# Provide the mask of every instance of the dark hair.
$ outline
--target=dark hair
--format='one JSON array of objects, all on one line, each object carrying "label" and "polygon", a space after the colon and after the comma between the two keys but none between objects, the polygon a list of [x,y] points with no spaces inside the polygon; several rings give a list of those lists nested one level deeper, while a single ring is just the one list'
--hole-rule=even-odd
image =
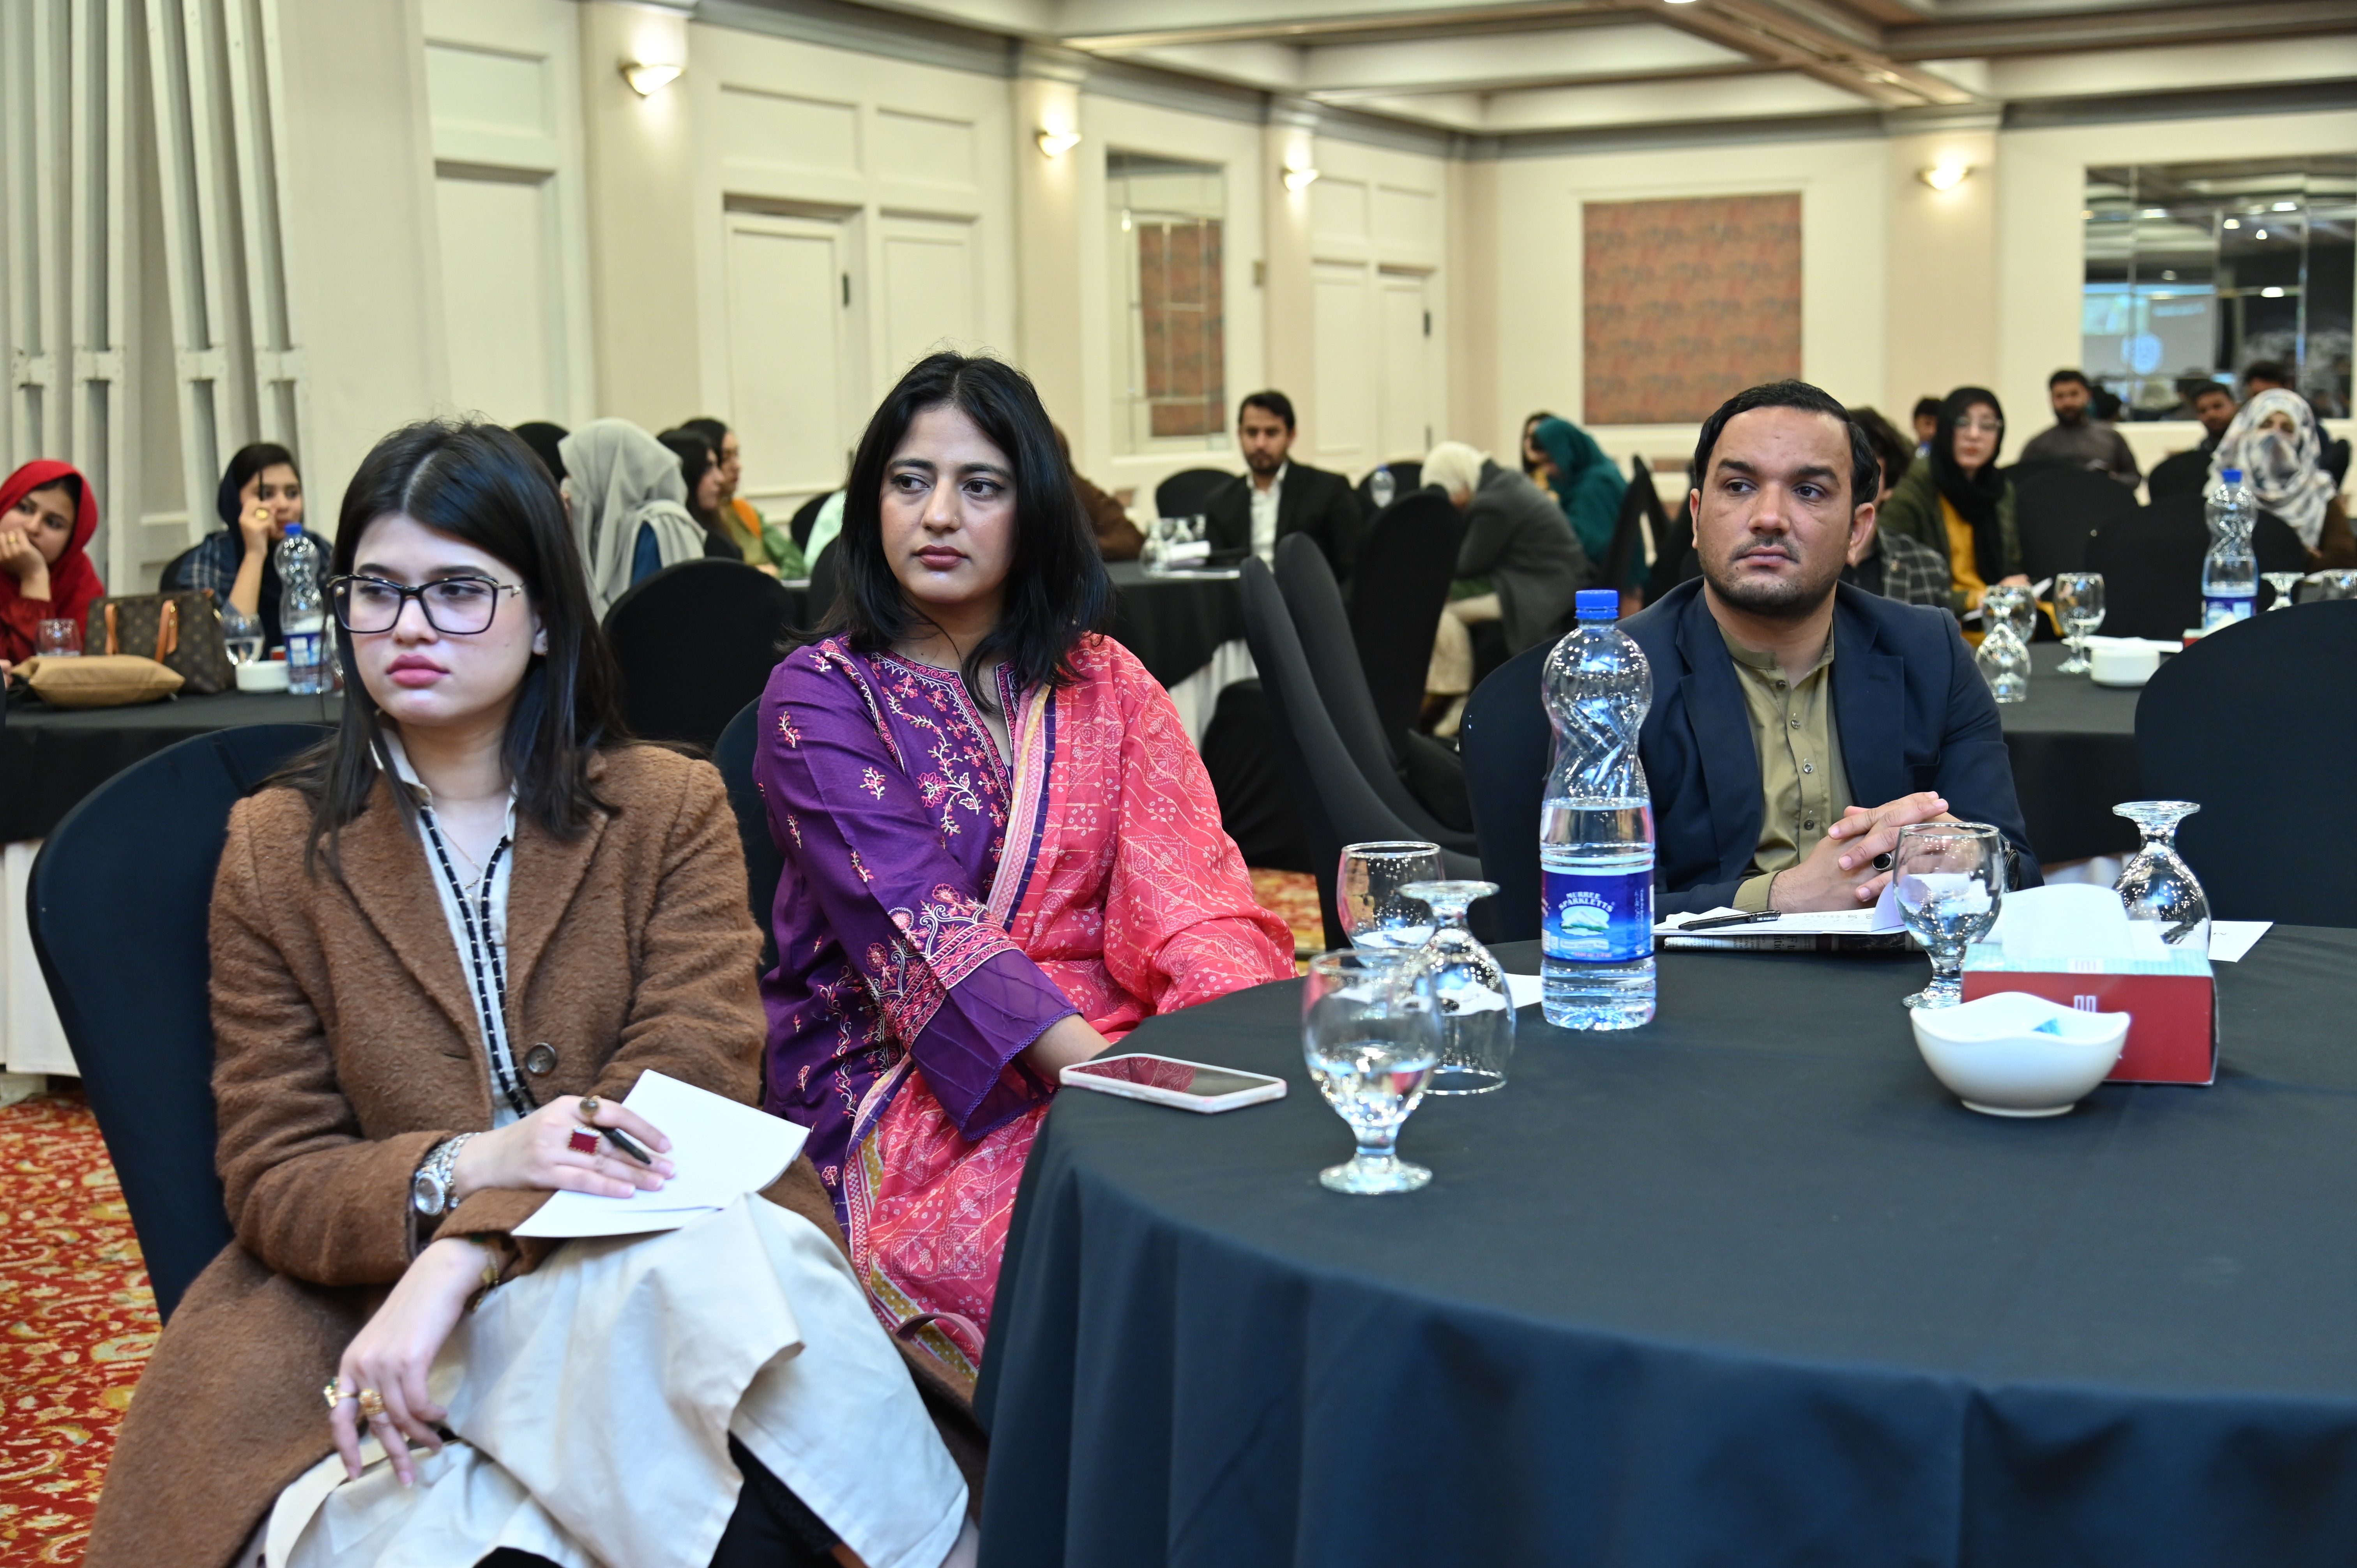
[{"label": "dark hair", "polygon": [[2243,372],[2243,378],[2246,386],[2254,380],[2265,381],[2276,385],[2288,388],[2294,385],[2294,377],[2283,363],[2270,360],[2256,360],[2245,366]]},{"label": "dark hair", "polygon": [[2215,394],[2233,400],[2232,389],[2214,381],[2205,379],[2190,385],[2184,391],[2188,403],[2198,403],[2199,398],[2204,395]]},{"label": "dark hair", "polygon": [[1707,482],[1711,455],[1725,426],[1737,415],[1760,408],[1787,407],[1828,416],[1838,422],[1847,435],[1851,459],[1851,506],[1866,504],[1878,492],[1879,461],[1864,431],[1857,426],[1843,405],[1817,387],[1796,380],[1786,380],[1751,387],[1725,402],[1702,425],[1695,448],[1691,482],[1697,489]]},{"label": "dark hair", "polygon": [[720,420],[710,416],[696,416],[681,422],[676,428],[702,435],[709,444],[716,458],[721,452],[726,439],[730,433],[729,427]]},{"label": "dark hair", "polygon": [[217,490],[217,513],[222,522],[234,531],[238,525],[242,489],[268,467],[283,465],[296,469],[298,483],[301,476],[294,456],[285,446],[270,443],[254,443],[239,449],[230,459]]},{"label": "dark hair", "polygon": [[[612,810],[589,785],[588,764],[593,753],[629,741],[617,707],[619,682],[587,594],[587,575],[559,501],[531,450],[512,432],[487,423],[436,419],[412,424],[384,436],[363,460],[344,494],[329,570],[348,575],[369,527],[379,519],[400,514],[491,554],[518,575],[545,633],[548,652],[532,658],[508,723],[503,752],[521,814],[554,837],[573,838],[587,829],[594,811]],[[331,841],[366,809],[380,771],[391,768],[378,706],[357,677],[346,683],[340,728],[328,740],[296,757],[274,781],[298,789],[312,803],[314,824],[307,862],[323,835]],[[350,635],[337,626],[334,630],[346,671],[358,671]],[[408,790],[392,792],[404,820],[414,817]]]},{"label": "dark hair", "polygon": [[920,413],[947,406],[963,413],[1006,456],[1013,468],[1017,534],[997,626],[963,656],[960,676],[979,706],[993,712],[996,699],[980,687],[975,671],[995,658],[1008,666],[1018,686],[1062,685],[1073,678],[1068,657],[1081,637],[1098,628],[1109,609],[1111,588],[1093,534],[1036,388],[1019,370],[993,359],[942,350],[913,365],[878,406],[860,440],[846,486],[841,533],[830,552],[839,559],[839,590],[825,628],[845,630],[853,648],[870,652],[888,649],[925,618],[909,603],[886,556],[882,542],[881,499],[891,458]]},{"label": "dark hair", "polygon": [[566,470],[561,453],[561,444],[569,433],[565,427],[547,421],[532,421],[513,426],[512,431],[541,461],[553,485],[566,478]]},{"label": "dark hair", "polygon": [[702,478],[718,464],[717,446],[700,432],[680,427],[661,434],[656,439],[679,457],[687,491],[685,507],[692,516],[709,532],[714,526],[716,517],[698,505],[696,498]]},{"label": "dark hair", "polygon": [[1934,396],[1920,397],[1911,413],[1910,422],[1929,417],[1937,419],[1943,405],[1943,400]]},{"label": "dark hair", "polygon": [[1279,418],[1290,434],[1297,428],[1296,413],[1287,395],[1274,390],[1263,390],[1247,394],[1240,401],[1237,419],[1240,424],[1245,410],[1257,407]]},{"label": "dark hair", "polygon": [[2048,384],[2050,391],[2061,384],[2074,382],[2093,392],[2093,385],[2085,375],[2079,370],[2067,368],[2055,371],[2050,377]]},{"label": "dark hair", "polygon": [[1886,483],[1894,487],[1915,459],[1914,444],[1904,437],[1879,412],[1869,405],[1851,410],[1850,421],[1862,431],[1876,455]]},{"label": "dark hair", "polygon": [[1529,456],[1532,434],[1537,424],[1544,420],[1560,417],[1549,412],[1543,410],[1529,414],[1523,423],[1517,456],[1520,467],[1526,478],[1534,478],[1539,466]]}]

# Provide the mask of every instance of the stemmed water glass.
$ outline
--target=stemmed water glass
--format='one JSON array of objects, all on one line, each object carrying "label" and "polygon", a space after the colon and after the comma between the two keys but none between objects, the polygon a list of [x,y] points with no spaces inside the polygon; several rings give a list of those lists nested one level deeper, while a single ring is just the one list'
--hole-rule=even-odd
[{"label": "stemmed water glass", "polygon": [[1422,951],[1397,950],[1327,952],[1310,961],[1303,989],[1303,1036],[1306,1062],[1321,1092],[1350,1127],[1358,1145],[1351,1160],[1319,1172],[1320,1185],[1338,1193],[1375,1194],[1412,1191],[1429,1182],[1432,1172],[1398,1158],[1394,1145],[1400,1129],[1424,1095],[1440,1058],[1443,1033],[1435,968]]},{"label": "stemmed water glass", "polygon": [[1437,929],[1422,951],[1434,968],[1443,1026],[1443,1053],[1427,1091],[1438,1095],[1482,1093],[1503,1086],[1514,1045],[1515,1014],[1504,972],[1495,959],[1471,934],[1465,919],[1471,905],[1498,892],[1498,884],[1483,881],[1411,882],[1400,890],[1405,897],[1421,901],[1430,908]]},{"label": "stemmed water glass", "polygon": [[2270,609],[2287,609],[2293,607],[2295,592],[2298,584],[2304,579],[2305,574],[2298,572],[2266,572],[2260,575],[2274,589],[2275,596]]},{"label": "stemmed water glass", "polygon": [[2174,834],[2182,819],[2201,810],[2198,803],[2178,800],[2148,800],[2115,805],[2115,813],[2136,823],[2143,841],[2115,885],[2131,918],[2163,922],[2162,941],[2207,955],[2211,917],[2204,889],[2174,847]]},{"label": "stemmed water glass", "polygon": [[1985,823],[1933,822],[1901,828],[1890,872],[1895,901],[1909,929],[1930,952],[1932,974],[1923,990],[1904,999],[1906,1006],[1932,1009],[1953,1007],[1961,1004],[1961,972],[1965,948],[1986,934],[1997,919],[2006,878],[2007,849],[1999,830]]},{"label": "stemmed water glass", "polygon": [[2104,577],[2099,574],[2088,572],[2061,572],[2055,575],[2052,586],[2052,600],[2058,618],[2061,621],[2070,650],[2067,660],[2058,667],[2058,673],[2081,674],[2091,672],[2092,664],[2087,652],[2086,639],[2101,626],[2105,611]]},{"label": "stemmed water glass", "polygon": [[2357,598],[2357,571],[2329,569],[2309,575],[2308,580],[2318,584],[2320,591],[2313,597],[2319,601]]},{"label": "stemmed water glass", "polygon": [[1336,909],[1342,930],[1354,948],[1362,950],[1423,947],[1434,932],[1434,915],[1428,905],[1405,891],[1407,884],[1441,881],[1446,875],[1438,845],[1424,841],[1382,841],[1346,845],[1340,853],[1335,889]]}]

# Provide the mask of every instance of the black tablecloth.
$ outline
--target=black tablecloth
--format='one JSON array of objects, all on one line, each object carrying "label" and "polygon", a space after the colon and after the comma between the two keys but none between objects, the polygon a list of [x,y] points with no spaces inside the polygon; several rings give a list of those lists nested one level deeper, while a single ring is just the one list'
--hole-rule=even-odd
[{"label": "black tablecloth", "polygon": [[[1283,1076],[1286,1100],[1211,1118],[1075,1091],[1060,1096],[1029,1159],[1003,1273],[979,1402],[993,1433],[982,1560],[988,1568],[1473,1563],[1991,1565],[2346,1563],[2357,1537],[2357,1060],[2345,1025],[2357,998],[2357,931],[2278,929],[2220,977],[2224,1069],[2213,1088],[2104,1086],[2066,1118],[2010,1122],[1965,1112],[1922,1067],[1899,999],[1926,976],[1922,958],[1663,953],[1659,1020],[1628,1035],[1571,1036],[1526,1011],[1510,1085],[1494,1096],[1425,1101],[1400,1148],[1437,1173],[1422,1193],[1365,1199],[1324,1192],[1314,1174],[1351,1147],[1301,1064],[1296,983],[1277,983],[1146,1024],[1131,1046]],[[1500,949],[1508,969],[1534,969],[1535,943]]]},{"label": "black tablecloth", "polygon": [[2135,746],[2135,716],[2140,690],[2098,687],[2087,677],[2054,673],[2069,650],[2061,643],[2032,646],[2033,675],[2027,701],[1999,707],[2017,788],[2031,844],[2046,864],[2134,852],[2140,841],[2134,824],[2112,814],[2113,805],[2143,798]]},{"label": "black tablecloth", "polygon": [[12,693],[4,733],[0,731],[0,843],[44,838],[84,796],[116,772],[192,736],[245,725],[315,722],[332,725],[340,715],[340,696],[304,697],[275,693],[226,693],[210,696],[183,696],[137,706],[65,711],[21,702]]},{"label": "black tablecloth", "polygon": [[1244,637],[1241,590],[1235,580],[1194,580],[1149,576],[1136,562],[1108,563],[1116,596],[1110,634],[1130,650],[1163,686],[1174,686],[1202,669],[1221,645]]}]

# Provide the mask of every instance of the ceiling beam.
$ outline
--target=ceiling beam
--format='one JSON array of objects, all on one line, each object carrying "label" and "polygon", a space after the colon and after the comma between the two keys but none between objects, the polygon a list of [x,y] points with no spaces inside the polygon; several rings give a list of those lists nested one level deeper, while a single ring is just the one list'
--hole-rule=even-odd
[{"label": "ceiling beam", "polygon": [[2357,6],[2347,0],[2234,0],[2231,3],[2184,8],[2127,10],[1892,26],[1884,31],[1884,48],[1894,59],[1906,60],[2074,51],[2357,31]]},{"label": "ceiling beam", "polygon": [[1975,95],[1947,80],[1895,60],[1878,49],[1863,44],[1852,28],[1836,31],[1770,0],[1702,0],[1698,3],[1658,11],[1662,19],[1718,43],[1745,51],[1763,62],[1803,71],[1820,81],[1864,97],[1878,107],[1894,109],[1976,102]]},{"label": "ceiling beam", "polygon": [[1574,26],[1591,21],[1625,22],[1629,13],[1653,13],[1657,8],[1645,0],[1549,0],[1543,4],[1499,4],[1469,6],[1403,5],[1396,10],[1371,9],[1346,16],[1320,17],[1270,16],[1244,21],[1198,26],[1074,32],[1062,38],[1070,47],[1094,51],[1247,41],[1299,43],[1386,42],[1491,31],[1526,31],[1544,27]]}]

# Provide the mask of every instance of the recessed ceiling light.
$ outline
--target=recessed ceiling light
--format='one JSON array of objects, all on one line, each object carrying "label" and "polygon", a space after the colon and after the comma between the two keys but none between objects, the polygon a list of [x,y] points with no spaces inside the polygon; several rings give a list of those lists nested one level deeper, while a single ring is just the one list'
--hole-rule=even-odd
[{"label": "recessed ceiling light", "polygon": [[2285,296],[2285,289],[2280,286],[2266,286],[2260,291],[2263,298],[2281,298]]},{"label": "recessed ceiling light", "polygon": [[2280,201],[2273,204],[2273,210],[2280,212],[2289,212],[2298,210],[2298,203],[2291,201]]},{"label": "recessed ceiling light", "polygon": [[2173,282],[2177,280],[2177,273],[2172,270],[2165,270],[2161,274],[2162,280],[2166,282]]},{"label": "recessed ceiling light", "polygon": [[2263,228],[2255,231],[2255,239],[2262,241],[2267,240],[2269,236],[2267,231]]},{"label": "recessed ceiling light", "polygon": [[2161,208],[2148,208],[2142,210],[2140,216],[2146,219],[2155,219],[2165,218],[2169,216],[2168,209]]},{"label": "recessed ceiling light", "polygon": [[2237,230],[2241,227],[2239,220],[2231,217],[2224,220],[2223,228],[2230,231]]}]

